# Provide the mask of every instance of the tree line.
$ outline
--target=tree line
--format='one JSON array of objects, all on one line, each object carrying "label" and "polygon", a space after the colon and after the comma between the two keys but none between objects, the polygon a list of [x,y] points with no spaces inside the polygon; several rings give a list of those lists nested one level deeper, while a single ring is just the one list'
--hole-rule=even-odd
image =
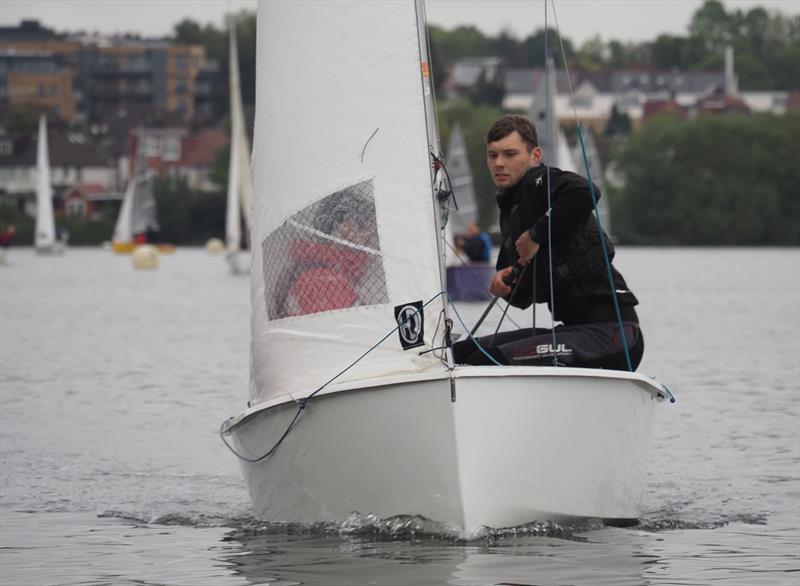
[{"label": "tree line", "polygon": [[463,58],[492,55],[502,58],[508,68],[543,67],[546,36],[549,48],[559,50],[562,45],[569,67],[588,71],[630,68],[691,71],[721,70],[724,62],[724,47],[734,47],[739,88],[749,90],[795,90],[800,83],[800,16],[789,17],[777,12],[771,13],[761,7],[727,10],[720,0],[707,0],[693,13],[686,35],[661,35],[652,41],[639,42],[603,41],[599,36],[578,47],[565,35],[562,39],[555,29],[539,29],[523,39],[517,39],[507,31],[491,38],[472,26],[464,26],[449,30],[434,26],[429,26],[433,72],[439,91],[450,65]]},{"label": "tree line", "polygon": [[609,196],[615,236],[626,243],[643,244],[743,245],[800,245],[800,167],[795,161],[800,144],[800,111],[781,116],[763,114],[748,116],[703,116],[695,120],[679,120],[664,116],[651,119],[624,144],[616,158],[616,171],[624,180],[623,187],[610,190]]}]

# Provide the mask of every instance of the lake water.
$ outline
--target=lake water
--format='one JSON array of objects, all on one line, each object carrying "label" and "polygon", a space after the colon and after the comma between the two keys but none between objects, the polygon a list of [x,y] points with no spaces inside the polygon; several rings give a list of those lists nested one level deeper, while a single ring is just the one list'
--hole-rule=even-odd
[{"label": "lake water", "polygon": [[[640,526],[622,529],[591,523],[571,528],[539,524],[513,531],[491,531],[475,542],[457,541],[414,519],[392,524],[358,515],[335,527],[267,527],[250,517],[249,500],[235,458],[221,444],[216,431],[222,420],[242,410],[248,395],[249,291],[247,279],[230,276],[223,260],[196,249],[180,249],[153,272],[133,271],[130,259],[100,250],[72,249],[62,258],[37,257],[30,249],[13,249],[0,274],[0,583],[4,585],[290,585],[433,584],[478,585],[800,584],[800,252],[796,249],[649,249],[620,247],[616,263],[638,296],[647,349],[639,371],[658,378],[676,394],[678,403],[659,405]],[[461,305],[460,313],[474,322],[483,305]],[[530,312],[514,312],[513,320],[527,326]]]}]

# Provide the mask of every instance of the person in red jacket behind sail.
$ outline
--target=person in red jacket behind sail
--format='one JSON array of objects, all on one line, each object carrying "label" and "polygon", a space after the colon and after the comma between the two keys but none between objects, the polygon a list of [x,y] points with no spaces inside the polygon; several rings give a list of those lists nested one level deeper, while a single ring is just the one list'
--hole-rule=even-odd
[{"label": "person in red jacket behind sail", "polygon": [[289,254],[293,279],[284,299],[281,312],[284,317],[302,315],[346,308],[361,304],[359,290],[371,264],[372,239],[377,237],[374,227],[360,217],[358,201],[351,197],[344,201],[337,200],[322,208],[307,238],[295,240],[290,245]]}]

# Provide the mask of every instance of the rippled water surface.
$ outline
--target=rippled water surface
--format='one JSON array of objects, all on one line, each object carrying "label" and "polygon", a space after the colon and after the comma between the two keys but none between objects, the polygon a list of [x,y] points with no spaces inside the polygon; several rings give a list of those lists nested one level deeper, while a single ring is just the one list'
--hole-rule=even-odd
[{"label": "rippled water surface", "polygon": [[[62,584],[271,585],[448,584],[464,585],[531,584],[633,585],[638,584],[800,584],[800,252],[796,249],[621,249],[616,263],[638,296],[647,349],[639,371],[658,378],[678,396],[677,404],[659,406],[640,525],[632,528],[605,527],[594,521],[570,528],[538,523],[512,530],[489,530],[483,538],[467,543],[422,518],[377,519],[357,513],[341,524],[309,527],[267,526],[250,517],[249,500],[235,459],[221,444],[216,433],[221,420],[241,411],[247,398],[249,351],[249,292],[247,279],[230,276],[223,260],[199,250],[179,249],[152,272],[134,272],[129,259],[102,250],[72,249],[62,258],[37,257],[28,249],[13,249],[0,275],[0,585]],[[482,313],[483,305],[460,305],[459,312],[470,325]],[[510,317],[520,325],[530,325],[530,313],[515,311]],[[499,315],[486,321],[486,330],[496,325]]]}]

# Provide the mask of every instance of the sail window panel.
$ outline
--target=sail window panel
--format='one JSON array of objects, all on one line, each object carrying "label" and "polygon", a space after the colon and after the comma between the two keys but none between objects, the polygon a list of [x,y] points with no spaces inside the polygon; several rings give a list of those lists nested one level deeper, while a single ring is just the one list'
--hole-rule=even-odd
[{"label": "sail window panel", "polygon": [[373,182],[370,178],[324,197],[294,214],[262,241],[263,263],[263,274],[267,315],[272,320],[355,307],[388,303],[389,299],[376,219]]}]

